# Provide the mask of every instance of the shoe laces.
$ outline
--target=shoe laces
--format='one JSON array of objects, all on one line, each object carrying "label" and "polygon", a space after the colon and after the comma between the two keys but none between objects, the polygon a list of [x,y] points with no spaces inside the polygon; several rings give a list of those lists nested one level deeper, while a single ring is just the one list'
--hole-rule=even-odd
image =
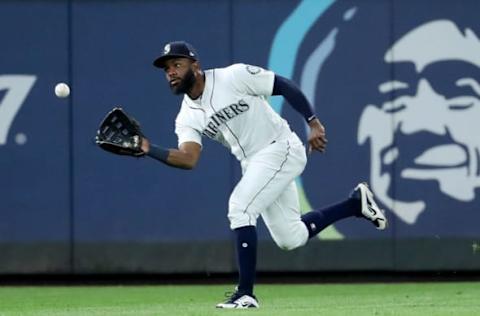
[{"label": "shoe laces", "polygon": [[234,290],[236,291],[226,291],[224,295],[226,299],[227,297],[227,302],[233,303],[236,300],[242,296],[244,295],[240,293],[239,294],[238,290]]},{"label": "shoe laces", "polygon": [[234,290],[232,291],[228,291],[224,293],[224,295],[226,298],[230,298],[231,297],[236,293],[238,292],[238,286],[235,286]]}]

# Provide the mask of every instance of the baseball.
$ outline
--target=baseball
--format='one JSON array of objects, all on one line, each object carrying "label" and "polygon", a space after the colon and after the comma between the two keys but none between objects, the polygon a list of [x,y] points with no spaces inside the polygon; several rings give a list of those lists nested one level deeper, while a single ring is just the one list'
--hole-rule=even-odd
[{"label": "baseball", "polygon": [[55,92],[56,96],[60,98],[64,98],[68,97],[70,93],[70,89],[68,85],[65,83],[58,83],[55,87]]}]

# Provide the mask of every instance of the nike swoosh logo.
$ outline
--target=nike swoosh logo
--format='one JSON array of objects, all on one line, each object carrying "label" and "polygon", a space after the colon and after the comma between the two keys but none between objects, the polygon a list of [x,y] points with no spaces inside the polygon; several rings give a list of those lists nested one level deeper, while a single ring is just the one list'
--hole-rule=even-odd
[{"label": "nike swoosh logo", "polygon": [[377,215],[377,211],[371,207],[372,204],[371,203],[368,199],[367,197],[367,206],[369,210],[373,213],[373,216],[376,216]]},{"label": "nike swoosh logo", "polygon": [[368,206],[368,208],[373,214],[374,217],[375,215],[376,217],[377,213],[372,207]]}]

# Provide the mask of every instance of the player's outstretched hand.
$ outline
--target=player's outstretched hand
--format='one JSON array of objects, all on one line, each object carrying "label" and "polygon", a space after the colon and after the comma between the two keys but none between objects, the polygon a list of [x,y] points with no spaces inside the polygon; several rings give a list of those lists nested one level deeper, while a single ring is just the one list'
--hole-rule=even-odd
[{"label": "player's outstretched hand", "polygon": [[312,150],[316,150],[321,152],[325,152],[327,143],[328,141],[326,137],[325,129],[321,122],[317,119],[315,119],[310,122],[309,121],[310,130],[310,134],[308,139],[309,145],[308,151],[309,155],[312,151]]}]

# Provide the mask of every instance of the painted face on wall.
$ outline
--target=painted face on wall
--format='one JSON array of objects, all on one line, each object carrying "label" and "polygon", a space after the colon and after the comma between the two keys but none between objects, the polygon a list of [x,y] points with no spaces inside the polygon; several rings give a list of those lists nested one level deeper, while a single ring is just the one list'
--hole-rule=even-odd
[{"label": "painted face on wall", "polygon": [[420,214],[426,207],[426,201],[419,199],[405,199],[392,197],[393,171],[401,180],[416,181],[433,181],[441,194],[462,202],[472,201],[475,197],[475,190],[480,184],[480,39],[471,29],[460,30],[451,20],[435,20],[416,27],[395,42],[385,53],[383,61],[392,66],[393,80],[381,83],[378,87],[378,92],[386,100],[381,104],[367,104],[361,115],[358,130],[358,145],[370,145],[370,181],[377,198],[397,215],[400,219],[409,224],[414,224]]}]

